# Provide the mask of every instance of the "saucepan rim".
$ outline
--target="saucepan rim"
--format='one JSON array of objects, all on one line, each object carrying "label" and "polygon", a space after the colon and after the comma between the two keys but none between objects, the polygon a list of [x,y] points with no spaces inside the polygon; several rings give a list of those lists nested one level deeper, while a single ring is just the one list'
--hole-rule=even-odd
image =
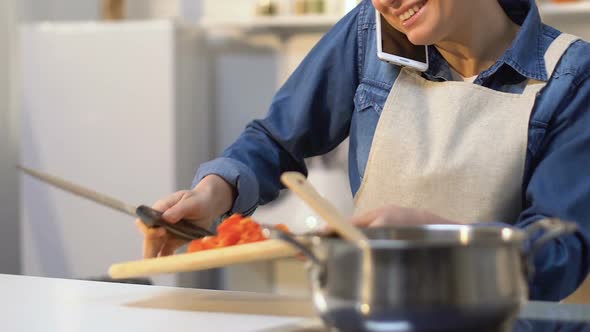
[{"label": "saucepan rim", "polygon": [[[456,248],[485,247],[493,250],[502,247],[511,247],[521,251],[528,264],[527,272],[531,277],[533,273],[533,256],[548,242],[562,236],[576,232],[578,227],[576,223],[553,218],[545,218],[537,221],[523,228],[509,227],[499,227],[491,225],[464,225],[460,224],[391,226],[371,228],[361,230],[369,237],[369,245],[371,249],[388,249],[397,250],[441,248]],[[333,233],[311,233],[299,235],[293,235],[274,228],[269,228],[272,237],[280,239],[297,248],[316,265],[322,265],[322,261],[314,253],[312,249],[325,246],[346,245],[359,248],[354,243],[341,239]],[[410,234],[415,233],[428,234],[446,232],[459,236],[449,239],[434,239],[430,238],[414,239],[403,239],[379,238],[379,232],[388,232],[386,231]]]},{"label": "saucepan rim", "polygon": [[[403,248],[454,247],[461,246],[461,247],[501,245],[522,245],[528,237],[525,231],[512,227],[502,227],[456,224],[434,224],[430,225],[417,225],[385,226],[363,229],[362,231],[369,239],[370,248],[380,249],[393,248]],[[331,232],[316,232],[293,236],[301,242],[314,245],[327,244],[332,245],[343,243],[355,245],[341,238],[336,234]]]}]

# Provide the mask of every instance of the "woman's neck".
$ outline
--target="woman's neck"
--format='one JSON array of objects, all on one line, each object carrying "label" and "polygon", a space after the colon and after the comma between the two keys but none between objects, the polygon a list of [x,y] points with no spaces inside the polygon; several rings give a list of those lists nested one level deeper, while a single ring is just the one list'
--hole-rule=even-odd
[{"label": "woman's neck", "polygon": [[[492,66],[510,46],[518,33],[519,28],[505,13],[497,1],[473,1],[478,4],[477,11],[472,12],[471,17],[465,19],[463,24],[458,26],[458,29],[451,34],[453,37],[440,42],[435,45],[441,54],[455,71],[465,77],[475,76]],[[474,13],[484,13],[479,15]]]}]

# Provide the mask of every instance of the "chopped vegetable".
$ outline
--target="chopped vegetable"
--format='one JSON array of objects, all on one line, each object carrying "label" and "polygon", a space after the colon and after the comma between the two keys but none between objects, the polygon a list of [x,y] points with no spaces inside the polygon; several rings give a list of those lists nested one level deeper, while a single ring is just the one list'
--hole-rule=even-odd
[{"label": "chopped vegetable", "polygon": [[[209,236],[194,240],[188,245],[188,252],[193,252],[217,248],[221,248],[236,245],[261,241],[268,239],[263,234],[261,225],[256,222],[250,217],[244,217],[239,214],[234,214],[222,222],[217,229],[217,236]],[[274,227],[286,232],[289,232],[287,225],[279,224]]]}]

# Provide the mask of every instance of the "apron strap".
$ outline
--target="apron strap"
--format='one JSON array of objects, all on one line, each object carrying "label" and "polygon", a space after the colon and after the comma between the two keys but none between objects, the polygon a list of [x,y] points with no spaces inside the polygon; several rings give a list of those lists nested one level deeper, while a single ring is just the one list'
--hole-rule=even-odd
[{"label": "apron strap", "polygon": [[529,79],[525,88],[523,94],[535,94],[542,90],[553,75],[554,72],[563,55],[574,42],[581,38],[570,34],[562,33],[550,45],[545,54],[544,58],[547,74],[547,81],[538,81],[533,79]]},{"label": "apron strap", "polygon": [[562,33],[552,43],[548,49],[545,54],[545,63],[547,74],[548,80],[551,78],[561,58],[570,46],[570,45],[581,38],[570,34]]}]

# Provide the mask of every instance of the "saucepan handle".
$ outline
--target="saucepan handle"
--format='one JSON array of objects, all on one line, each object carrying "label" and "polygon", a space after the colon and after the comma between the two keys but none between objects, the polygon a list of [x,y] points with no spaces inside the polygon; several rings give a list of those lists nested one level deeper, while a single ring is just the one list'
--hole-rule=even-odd
[{"label": "saucepan handle", "polygon": [[578,227],[576,223],[565,221],[555,218],[549,218],[540,220],[525,228],[524,231],[528,239],[532,239],[539,231],[545,231],[542,235],[531,243],[530,246],[525,254],[526,261],[528,266],[527,271],[529,278],[532,278],[534,271],[534,257],[540,250],[544,246],[549,242],[564,235],[575,233],[577,231]]},{"label": "saucepan handle", "polygon": [[318,266],[322,266],[321,260],[304,244],[300,241],[296,239],[293,235],[278,228],[271,226],[263,225],[264,229],[269,232],[270,238],[278,239],[283,241],[287,243],[297,249],[301,251],[301,253],[309,259],[313,264]]},{"label": "saucepan handle", "polygon": [[289,233],[279,229],[274,228],[269,229],[270,233],[270,237],[281,240],[289,244],[297,249],[301,251],[301,253],[309,259],[307,267],[312,282],[317,281],[317,285],[321,288],[325,286],[327,281],[326,269],[325,265],[305,244],[300,241],[294,236]]},{"label": "saucepan handle", "polygon": [[545,233],[533,242],[527,254],[530,256],[534,256],[540,249],[550,241],[560,237],[564,235],[571,234],[577,231],[578,227],[576,223],[561,220],[554,218],[549,219],[542,219],[525,228],[524,230],[530,240],[538,231],[545,231]]}]

